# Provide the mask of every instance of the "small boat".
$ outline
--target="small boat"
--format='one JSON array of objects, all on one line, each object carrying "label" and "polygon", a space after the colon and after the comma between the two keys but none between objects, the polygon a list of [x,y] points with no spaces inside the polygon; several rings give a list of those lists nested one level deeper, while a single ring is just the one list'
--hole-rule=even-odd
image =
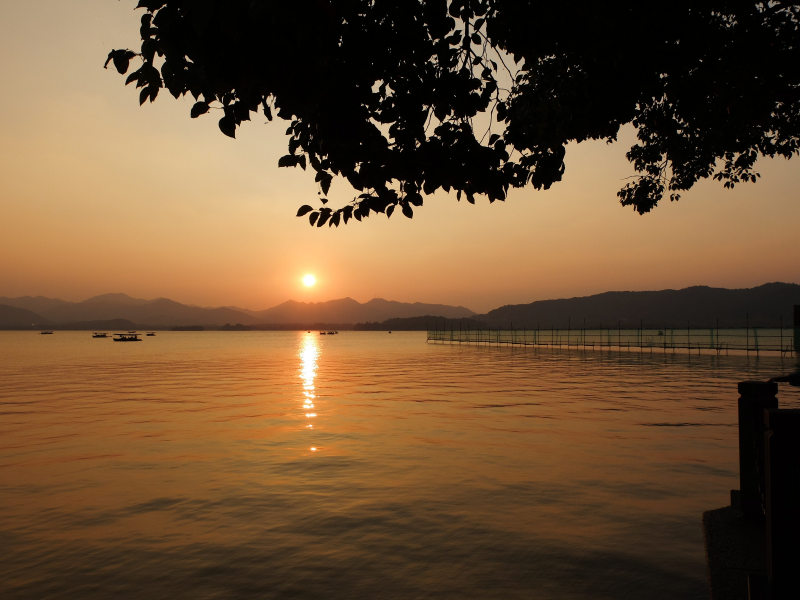
[{"label": "small boat", "polygon": [[333,335],[337,332],[331,331],[330,331],[326,333],[328,333],[328,335]]},{"label": "small boat", "polygon": [[123,342],[134,341],[141,341],[140,336],[142,334],[132,333],[124,333],[114,334],[113,341],[119,341]]},{"label": "small boat", "polygon": [[49,330],[44,330],[39,333],[42,335],[52,335],[53,333],[53,331]]},{"label": "small boat", "polygon": [[326,335],[326,332],[320,332],[319,335]]},{"label": "small boat", "polygon": [[155,332],[148,332],[147,331],[146,336],[151,337],[155,336],[156,335]]},{"label": "small boat", "polygon": [[391,332],[393,331],[388,331],[389,334],[393,333]]},{"label": "small boat", "polygon": [[93,332],[92,338],[107,338],[108,336],[108,334],[104,332]]},{"label": "small boat", "polygon": [[129,334],[136,334],[136,333],[135,329],[134,331],[128,331]]}]

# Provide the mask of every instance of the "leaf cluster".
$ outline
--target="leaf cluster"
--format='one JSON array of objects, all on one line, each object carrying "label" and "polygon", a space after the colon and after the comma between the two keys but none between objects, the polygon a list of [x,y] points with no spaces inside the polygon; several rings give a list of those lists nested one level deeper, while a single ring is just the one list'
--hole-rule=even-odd
[{"label": "leaf cluster", "polygon": [[[648,213],[669,190],[673,200],[702,178],[713,177],[729,187],[760,177],[753,169],[758,156],[792,156],[798,152],[800,95],[798,4],[677,0],[667,8],[642,2],[569,0],[556,3],[515,0],[293,0],[139,0],[141,51],[113,50],[107,59],[122,74],[136,56],[142,65],[126,79],[140,88],[140,103],[153,102],[163,88],[176,98],[190,93],[194,100],[192,119],[219,110],[219,129],[232,138],[240,125],[259,114],[288,121],[288,151],[278,166],[314,169],[321,207],[302,206],[298,212],[317,227],[364,219],[374,212],[391,216],[397,208],[409,219],[424,197],[442,189],[474,204],[477,195],[504,201],[510,187],[546,189],[563,177],[566,144],[591,139],[616,140],[620,126],[633,122],[639,139],[627,155],[638,175],[619,192],[620,203]],[[335,176],[344,177],[359,194],[347,205],[333,210],[326,199]]]}]

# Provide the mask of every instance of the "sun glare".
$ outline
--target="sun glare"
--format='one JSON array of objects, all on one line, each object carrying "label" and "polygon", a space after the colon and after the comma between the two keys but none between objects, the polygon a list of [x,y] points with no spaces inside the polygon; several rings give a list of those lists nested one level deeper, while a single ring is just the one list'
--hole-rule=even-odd
[{"label": "sun glare", "polygon": [[316,279],[314,275],[308,274],[303,277],[303,282],[305,286],[309,287],[313,286],[316,282]]}]

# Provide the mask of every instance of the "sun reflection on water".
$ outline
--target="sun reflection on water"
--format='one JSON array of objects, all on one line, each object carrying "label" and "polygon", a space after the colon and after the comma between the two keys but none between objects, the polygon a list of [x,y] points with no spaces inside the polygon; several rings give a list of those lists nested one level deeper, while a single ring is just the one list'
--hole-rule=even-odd
[{"label": "sun reflection on water", "polygon": [[[318,365],[318,359],[320,352],[318,336],[309,333],[303,335],[299,351],[299,355],[301,362],[299,376],[303,383],[303,409],[306,418],[310,419],[317,416],[316,412],[311,411],[315,408],[314,401],[316,397],[315,392],[315,381]],[[312,424],[306,427],[313,429]],[[316,452],[316,447],[311,449]]]}]

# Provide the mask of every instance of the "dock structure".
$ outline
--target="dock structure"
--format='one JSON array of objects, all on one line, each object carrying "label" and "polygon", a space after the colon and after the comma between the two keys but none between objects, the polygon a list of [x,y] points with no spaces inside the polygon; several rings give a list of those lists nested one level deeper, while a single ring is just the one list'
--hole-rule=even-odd
[{"label": "dock structure", "polygon": [[774,381],[746,381],[738,383],[739,473],[739,490],[731,490],[731,506],[705,512],[702,518],[711,600],[794,600],[800,597],[800,577],[796,566],[800,563],[800,514],[797,509],[800,502],[800,409],[779,409],[777,381],[787,381],[776,377]]},{"label": "dock structure", "polygon": [[439,328],[436,323],[429,323],[427,333],[427,343],[557,348],[566,349],[652,352],[656,351],[669,352],[732,354],[768,353],[784,356],[794,356],[798,349],[800,326],[795,309],[795,327],[791,328],[690,328],[623,328],[619,326],[615,328],[545,329],[514,329],[513,324],[508,328],[485,329],[457,328],[450,321],[449,328]]}]

